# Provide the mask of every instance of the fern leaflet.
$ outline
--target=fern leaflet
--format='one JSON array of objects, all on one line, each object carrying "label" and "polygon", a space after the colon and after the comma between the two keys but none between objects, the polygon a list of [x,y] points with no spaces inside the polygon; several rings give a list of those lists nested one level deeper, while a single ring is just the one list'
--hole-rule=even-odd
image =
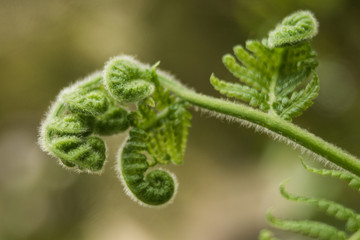
[{"label": "fern leaflet", "polygon": [[191,114],[187,109],[189,104],[172,94],[161,86],[158,79],[159,75],[167,75],[156,69],[159,63],[151,67],[140,63],[134,59],[126,56],[120,56],[109,61],[105,67],[105,85],[115,100],[125,102],[134,102],[137,109],[129,114],[131,128],[129,137],[123,146],[120,150],[118,159],[117,169],[121,180],[127,193],[135,200],[143,205],[152,206],[158,206],[170,202],[173,198],[176,192],[177,183],[175,177],[170,173],[164,170],[156,169],[148,171],[148,167],[153,167],[159,164],[167,164],[171,162],[175,164],[182,164],[184,153],[188,136],[188,130],[190,126]]},{"label": "fern leaflet", "polygon": [[302,235],[314,238],[321,240],[346,240],[348,235],[344,232],[339,230],[332,226],[319,222],[306,220],[302,221],[283,220],[276,218],[272,215],[269,210],[267,213],[267,220],[274,226],[281,229],[290,231],[302,234]]},{"label": "fern leaflet", "polygon": [[[268,221],[274,226],[281,229],[299,233],[303,235],[315,238],[327,240],[358,239],[357,235],[360,233],[360,214],[351,209],[333,201],[325,199],[309,197],[298,196],[291,194],[285,190],[285,185],[287,180],[280,183],[280,194],[286,199],[296,202],[300,202],[315,206],[320,210],[333,217],[341,221],[345,221],[346,223],[345,227],[347,232],[354,234],[349,238],[346,232],[339,230],[332,226],[320,222],[308,221],[300,221],[280,220],[271,215],[270,211],[268,212],[267,217]],[[335,170],[317,169],[309,166],[305,164],[302,158],[301,159],[302,163],[306,170],[310,172],[319,174],[325,176],[330,176],[348,181],[349,185],[359,190],[359,178],[348,173]]]},{"label": "fern leaflet", "polygon": [[[317,97],[319,89],[319,79],[314,71],[318,64],[316,58],[316,54],[312,49],[309,42],[305,41],[297,41],[291,46],[285,44],[278,47],[272,47],[268,46],[272,36],[262,41],[255,41],[251,40],[246,42],[246,48],[239,46],[234,47],[234,53],[237,60],[232,55],[228,54],[223,57],[223,62],[226,67],[241,83],[232,83],[221,80],[212,74],[210,81],[216,90],[228,97],[232,97],[246,102],[251,106],[278,116],[286,120],[289,120],[302,114],[306,109],[312,105],[312,100]],[[303,14],[301,20],[313,17]],[[297,15],[292,15],[287,18],[297,18]],[[300,21],[298,18],[292,21]],[[308,41],[308,38],[303,39]]]},{"label": "fern leaflet", "polygon": [[347,208],[342,205],[332,201],[325,199],[312,198],[293,195],[285,191],[285,183],[288,181],[285,181],[280,184],[280,190],[281,194],[285,199],[297,202],[302,202],[310,205],[314,205],[329,215],[334,217],[339,220],[346,221],[346,226],[348,230],[352,232],[357,231],[360,227],[360,215],[355,212],[354,210]]},{"label": "fern leaflet", "polygon": [[325,176],[329,176],[333,177],[346,181],[350,187],[359,191],[360,191],[360,178],[354,175],[347,172],[336,170],[330,169],[319,169],[313,168],[309,166],[304,162],[302,158],[300,158],[304,168],[310,172],[318,174]]}]

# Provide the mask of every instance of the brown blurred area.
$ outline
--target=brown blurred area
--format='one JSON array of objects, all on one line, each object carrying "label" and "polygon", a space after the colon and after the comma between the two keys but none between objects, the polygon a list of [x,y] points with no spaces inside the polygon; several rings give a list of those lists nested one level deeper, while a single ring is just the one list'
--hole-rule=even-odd
[{"label": "brown blurred area", "polygon": [[[319,56],[320,65],[318,71],[321,82],[320,94],[313,107],[294,122],[360,157],[360,124],[360,26],[360,1],[340,0],[298,0],[294,1],[246,0],[198,0],[194,1],[136,0],[72,1],[50,0],[0,0],[0,239],[9,240],[32,239],[36,240],[61,239],[111,240],[126,239],[137,240],[182,239],[213,240],[256,239],[260,229],[268,226],[265,220],[265,211],[274,205],[274,214],[286,218],[313,218],[340,225],[311,208],[283,201],[278,192],[278,185],[283,179],[291,178],[288,188],[290,192],[313,196],[327,197],[359,210],[359,196],[340,182],[312,175],[304,171],[298,159],[299,152],[281,143],[275,143],[266,136],[232,123],[210,117],[204,113],[193,111],[193,121],[183,166],[165,166],[177,175],[180,185],[174,204],[162,209],[151,209],[138,206],[125,195],[113,169],[115,154],[125,135],[107,138],[109,157],[102,176],[72,173],[61,168],[54,159],[42,152],[37,144],[38,127],[49,105],[62,88],[96,70],[100,69],[109,58],[122,53],[136,56],[139,60],[150,63],[161,61],[160,68],[170,71],[184,83],[203,93],[219,96],[208,83],[211,72],[228,79],[232,79],[220,62],[223,54],[231,52],[234,45],[244,43],[246,39],[261,39],[283,17],[299,9],[308,9],[314,12],[320,23],[320,32],[312,43]],[[304,239],[281,234],[289,239]]]}]

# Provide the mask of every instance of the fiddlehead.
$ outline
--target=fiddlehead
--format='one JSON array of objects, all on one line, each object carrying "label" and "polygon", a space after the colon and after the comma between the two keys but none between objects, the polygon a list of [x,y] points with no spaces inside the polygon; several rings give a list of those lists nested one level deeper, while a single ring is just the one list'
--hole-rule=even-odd
[{"label": "fiddlehead", "polygon": [[102,84],[102,78],[101,73],[96,73],[77,83],[63,90],[56,99],[41,126],[40,131],[40,144],[45,151],[58,158],[62,165],[76,170],[96,173],[101,171],[106,158],[106,148],[103,140],[93,134],[106,135],[122,132],[127,129],[129,125],[127,118],[127,111],[120,106],[116,105],[107,95]]},{"label": "fiddlehead", "polygon": [[121,179],[125,187],[125,191],[136,201],[143,205],[148,205],[157,206],[169,202],[174,196],[177,185],[176,180],[173,175],[164,170],[156,169],[149,172],[144,176],[149,167],[149,164],[145,155],[142,153],[148,149],[147,140],[148,135],[144,130],[137,128],[130,129],[129,137],[125,144],[120,151],[120,156],[121,160],[118,167]]},{"label": "fiddlehead", "polygon": [[[312,100],[317,96],[319,89],[319,79],[314,71],[318,64],[316,58],[316,54],[312,49],[309,43],[305,41],[311,38],[304,38],[302,42],[297,41],[295,45],[290,46],[278,45],[275,49],[268,46],[274,34],[270,33],[269,38],[262,41],[263,42],[250,40],[246,42],[246,51],[241,45],[234,47],[234,53],[240,64],[232,55],[228,54],[223,57],[223,62],[226,67],[241,83],[232,83],[221,80],[212,74],[210,81],[214,88],[224,95],[244,101],[249,103],[249,105],[284,119],[289,120],[302,114],[308,107],[312,105]],[[292,23],[297,27],[305,25],[300,22],[309,17],[305,12],[297,12],[285,19],[281,26],[287,26]],[[290,31],[284,31],[290,27],[282,27],[282,31],[278,30],[279,34],[285,32],[289,34]],[[298,91],[296,91],[299,87],[305,84],[307,85]],[[312,73],[312,80],[307,80]],[[291,38],[283,36],[291,42]],[[314,31],[317,25],[312,26]]]},{"label": "fiddlehead", "polygon": [[[159,107],[163,110],[158,114],[144,102],[139,105],[139,113],[141,116],[136,125],[130,132],[130,136],[123,147],[120,150],[118,158],[118,168],[119,176],[123,183],[127,193],[142,204],[156,206],[171,202],[176,192],[177,186],[177,182],[174,175],[164,170],[155,169],[145,173],[149,167],[158,164],[167,164],[171,161],[175,164],[182,164],[183,156],[185,150],[191,115],[186,109],[186,104],[182,102],[174,102],[164,109],[159,103]],[[147,160],[146,156],[141,152],[147,152],[151,159]],[[154,94],[155,99],[159,98]],[[168,99],[169,102],[174,100]]]},{"label": "fiddlehead", "polygon": [[[120,151],[117,164],[119,174],[127,193],[143,205],[154,205],[158,206],[169,202],[175,195],[177,184],[175,177],[166,171],[158,169],[147,171],[149,167],[170,162],[181,165],[185,149],[191,116],[187,109],[189,104],[172,94],[161,86],[158,80],[159,75],[168,77],[170,76],[156,69],[158,63],[152,67],[143,64],[128,56],[119,56],[110,60],[106,65],[103,73],[97,73],[74,85],[63,90],[59,95],[42,124],[40,134],[40,143],[43,149],[59,159],[62,165],[79,171],[94,172],[101,172],[106,156],[106,150],[104,141],[95,135],[106,136],[122,132],[131,127],[130,134]],[[129,112],[124,104],[132,102],[136,106],[136,110]],[[148,161],[146,155],[150,157]]]},{"label": "fiddlehead", "polygon": [[287,17],[283,19],[281,23],[277,25],[275,29],[269,33],[268,45],[272,48],[295,44],[313,38],[317,34],[318,30],[318,23],[312,13],[308,11],[298,11]]},{"label": "fiddlehead", "polygon": [[151,81],[155,73],[152,69],[130,57],[126,56],[119,57],[112,58],[105,66],[104,75],[104,82],[106,87],[108,91],[117,101],[122,102],[134,102],[139,101],[151,95],[155,88],[154,84]]},{"label": "fiddlehead", "polygon": [[[105,68],[105,84],[108,90],[116,100],[122,100],[127,102],[132,101],[136,102],[137,110],[132,115],[132,128],[129,137],[119,152],[117,167],[118,173],[127,193],[143,205],[153,205],[157,206],[168,202],[173,198],[176,191],[177,182],[173,175],[164,170],[155,169],[147,172],[149,167],[159,164],[167,164],[171,161],[175,164],[181,164],[183,159],[190,123],[191,115],[187,110],[188,104],[177,97],[171,94],[159,84],[158,77],[166,74],[160,71],[156,71],[156,65],[153,67],[146,66],[133,59],[126,56],[122,56],[112,59],[108,62]],[[145,154],[145,152],[149,156],[148,160]],[[151,93],[147,90],[151,89]]]}]

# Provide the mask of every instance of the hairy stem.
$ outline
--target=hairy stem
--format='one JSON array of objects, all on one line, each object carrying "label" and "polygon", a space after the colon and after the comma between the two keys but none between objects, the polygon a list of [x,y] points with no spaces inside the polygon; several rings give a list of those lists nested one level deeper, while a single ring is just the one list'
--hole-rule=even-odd
[{"label": "hairy stem", "polygon": [[298,144],[314,153],[323,157],[338,166],[343,168],[360,177],[360,160],[354,156],[348,153],[332,144],[327,142],[311,133],[291,123],[271,114],[268,114],[244,105],[237,103],[236,104],[225,100],[219,99],[201,94],[187,88],[169,77],[159,74],[159,80],[161,85],[173,92],[179,97],[195,105],[208,110],[245,120],[269,130]]}]

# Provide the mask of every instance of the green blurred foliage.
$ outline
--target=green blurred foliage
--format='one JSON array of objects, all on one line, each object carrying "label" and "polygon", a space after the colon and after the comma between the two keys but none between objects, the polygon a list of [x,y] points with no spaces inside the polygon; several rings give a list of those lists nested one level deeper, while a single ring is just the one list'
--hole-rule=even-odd
[{"label": "green blurred foliage", "polygon": [[[37,129],[45,111],[60,89],[102,67],[110,57],[123,53],[137,56],[139,60],[151,63],[161,60],[160,67],[173,73],[186,84],[203,93],[219,96],[210,86],[209,77],[212,72],[231,80],[221,62],[222,55],[231,52],[234,44],[244,44],[246,39],[260,39],[282,18],[296,10],[307,9],[313,11],[320,23],[320,33],[312,43],[319,56],[320,66],[318,70],[321,83],[320,95],[312,108],[296,121],[301,126],[359,156],[360,116],[359,94],[360,84],[360,1],[352,0],[275,0],[221,0],[174,1],[156,0],[52,1],[38,0],[0,0],[0,7],[0,209],[0,239],[16,240],[21,239],[204,239],[255,239],[260,229],[265,226],[265,210],[274,204],[285,217],[291,216],[325,218],[310,210],[286,203],[280,199],[277,186],[282,179],[292,177],[292,183],[287,187],[291,192],[330,197],[355,208],[360,198],[343,184],[310,175],[303,170],[297,158],[299,153],[280,143],[273,143],[266,137],[241,127],[236,123],[228,124],[195,111],[184,165],[170,168],[179,177],[180,189],[174,204],[164,209],[157,210],[140,207],[126,197],[113,170],[115,154],[124,136],[108,137],[109,157],[103,176],[79,175],[61,169],[53,159],[41,152],[37,144]],[[331,192],[326,188],[331,183]]]}]

